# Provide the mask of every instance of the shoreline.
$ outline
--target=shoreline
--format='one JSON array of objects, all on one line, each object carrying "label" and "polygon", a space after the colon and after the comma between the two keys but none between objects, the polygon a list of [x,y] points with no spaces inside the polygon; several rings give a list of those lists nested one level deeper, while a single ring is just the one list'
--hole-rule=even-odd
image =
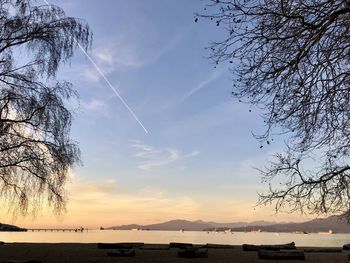
[{"label": "shoreline", "polygon": [[[135,248],[135,257],[123,257],[119,258],[111,257],[106,254],[110,251],[117,251],[114,249],[97,249],[97,243],[34,243],[12,242],[0,246],[0,262],[8,260],[38,260],[44,263],[93,262],[127,262],[131,263],[142,262],[218,262],[256,263],[261,262],[258,258],[257,252],[249,252],[243,251],[241,245],[230,245],[225,248],[208,248],[208,258],[201,258],[189,259],[177,257],[178,248],[168,248],[164,249],[164,244],[156,244],[146,243],[147,249]],[[349,262],[348,259],[350,251],[343,251],[339,253],[305,253],[305,262],[315,263],[317,262],[334,263]],[[306,247],[297,247],[298,250],[309,249],[318,249],[322,247]],[[286,262],[282,260],[277,261],[271,260],[264,260],[264,262]],[[194,246],[201,246],[201,244],[197,244]],[[153,249],[148,248],[153,246]]]}]

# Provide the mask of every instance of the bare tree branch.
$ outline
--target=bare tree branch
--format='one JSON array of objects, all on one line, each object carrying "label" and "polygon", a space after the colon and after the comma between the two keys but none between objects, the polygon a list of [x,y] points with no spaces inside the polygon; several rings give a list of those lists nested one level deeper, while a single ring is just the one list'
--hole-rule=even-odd
[{"label": "bare tree branch", "polygon": [[[314,213],[340,213],[350,215],[349,197],[350,101],[350,1],[346,0],[234,0],[209,0],[203,13],[196,15],[196,20],[209,19],[227,31],[223,40],[210,43],[210,57],[214,63],[228,62],[232,63],[232,72],[235,77],[233,95],[239,99],[263,109],[265,113],[263,117],[266,124],[266,132],[256,137],[263,142],[270,142],[273,130],[277,128],[288,136],[286,153],[276,155],[275,161],[261,171],[265,182],[271,184],[268,193],[260,195],[260,204],[275,203],[277,211],[283,208]],[[315,155],[316,159],[310,168],[310,157]]]}]

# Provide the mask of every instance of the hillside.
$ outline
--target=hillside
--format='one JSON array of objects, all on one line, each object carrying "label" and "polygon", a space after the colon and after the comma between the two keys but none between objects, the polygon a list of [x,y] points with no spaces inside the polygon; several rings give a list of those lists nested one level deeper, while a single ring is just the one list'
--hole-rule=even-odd
[{"label": "hillside", "polygon": [[156,224],[145,225],[133,224],[109,227],[104,229],[130,230],[135,229],[152,230],[175,231],[183,229],[187,231],[207,231],[231,229],[238,232],[246,232],[255,231],[259,229],[265,232],[293,232],[302,231],[310,233],[325,232],[331,230],[335,233],[350,233],[350,226],[345,219],[338,216],[331,216],[327,218],[320,218],[300,223],[279,223],[263,221],[245,222],[221,223],[211,222],[207,222],[200,220],[195,221],[181,220],[173,220],[162,223]]},{"label": "hillside", "polygon": [[[128,230],[134,229],[138,229],[159,230],[174,230],[174,231],[183,229],[189,231],[200,231],[218,228],[227,228],[240,227],[246,225],[255,225],[258,223],[265,225],[269,224],[269,222],[261,221],[253,222],[249,223],[245,222],[231,223],[226,223],[206,222],[201,220],[193,221],[183,220],[177,219],[179,220],[173,220],[162,223],[156,224],[145,225],[133,224],[109,227],[105,229],[109,229]],[[270,224],[274,224],[271,221]]]},{"label": "hillside", "polygon": [[22,231],[26,231],[26,229],[18,227],[13,225],[5,224],[0,223],[0,231],[18,232]]},{"label": "hillside", "polygon": [[195,231],[201,231],[207,228],[209,228],[213,226],[204,222],[193,221],[181,220],[172,220],[163,223],[146,225],[139,225],[135,224],[125,225],[106,228],[109,229],[128,230],[138,228],[142,229],[155,230],[182,230],[180,229]]},{"label": "hillside", "polygon": [[262,225],[249,226],[245,227],[241,227],[233,228],[234,231],[254,231],[259,229],[265,232],[289,232],[304,231],[310,233],[325,232],[331,230],[335,233],[350,233],[350,226],[345,219],[338,216],[329,216],[331,217],[320,219],[314,219],[306,222],[300,223],[295,223],[275,224],[266,226]]}]

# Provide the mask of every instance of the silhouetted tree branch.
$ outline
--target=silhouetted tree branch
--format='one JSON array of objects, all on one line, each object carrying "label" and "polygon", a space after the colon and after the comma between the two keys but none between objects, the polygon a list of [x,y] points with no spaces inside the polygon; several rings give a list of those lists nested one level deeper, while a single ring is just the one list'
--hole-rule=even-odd
[{"label": "silhouetted tree branch", "polygon": [[273,129],[277,127],[289,136],[286,153],[276,155],[275,161],[261,171],[265,182],[270,183],[270,192],[260,195],[260,204],[275,203],[277,211],[286,206],[293,211],[298,210],[303,212],[322,213],[344,213],[350,215],[349,189],[350,179],[349,157],[350,139],[350,1],[346,0],[323,1],[295,0],[262,1],[252,0],[211,0],[206,7],[204,13],[196,15],[196,21],[203,18],[212,20],[216,25],[225,29],[227,33],[223,40],[214,42],[210,45],[211,53],[210,57],[216,64],[227,61],[232,63],[232,71],[235,77],[233,96],[263,109],[265,113],[263,117],[266,124],[266,132],[257,138],[264,142],[270,143]]},{"label": "silhouetted tree branch", "polygon": [[86,48],[91,41],[91,34],[87,24],[76,18],[67,17],[62,9],[56,6],[41,6],[33,5],[33,1],[27,0],[0,0],[0,195],[11,203],[11,209],[15,212],[27,213],[33,211],[45,203],[52,207],[54,212],[59,213],[65,209],[66,199],[64,188],[69,169],[79,160],[79,149],[69,136],[72,116],[70,110],[65,105],[65,101],[76,94],[69,82],[55,80],[55,75],[60,64],[65,62],[71,57],[78,42]]}]

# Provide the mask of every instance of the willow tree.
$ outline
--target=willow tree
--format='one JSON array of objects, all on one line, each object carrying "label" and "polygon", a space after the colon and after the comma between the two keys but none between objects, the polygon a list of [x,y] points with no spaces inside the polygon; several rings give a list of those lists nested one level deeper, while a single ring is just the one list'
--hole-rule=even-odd
[{"label": "willow tree", "polygon": [[2,204],[7,201],[13,211],[25,214],[34,211],[42,205],[47,205],[60,214],[65,208],[66,196],[64,188],[69,169],[79,160],[79,150],[76,143],[69,137],[72,115],[71,111],[65,106],[66,100],[76,95],[70,83],[56,80],[56,73],[60,64],[68,61],[79,42],[86,49],[91,41],[91,35],[88,25],[79,19],[67,17],[62,9],[56,6],[40,5],[34,5],[34,1],[28,0],[0,0],[0,196]]},{"label": "willow tree", "polygon": [[261,170],[264,182],[269,183],[269,191],[260,194],[260,204],[274,203],[277,210],[287,208],[293,211],[309,212],[319,214],[345,214],[350,218],[350,45],[350,0],[344,0],[212,0],[208,0],[203,12],[196,16],[195,21],[208,19],[224,30],[224,37],[211,43],[210,48],[210,58],[216,63],[229,62],[235,78],[232,95],[243,101],[263,109],[267,132],[258,137],[263,143],[269,143],[273,134],[282,131],[288,139],[286,150],[277,154],[270,164]]}]

